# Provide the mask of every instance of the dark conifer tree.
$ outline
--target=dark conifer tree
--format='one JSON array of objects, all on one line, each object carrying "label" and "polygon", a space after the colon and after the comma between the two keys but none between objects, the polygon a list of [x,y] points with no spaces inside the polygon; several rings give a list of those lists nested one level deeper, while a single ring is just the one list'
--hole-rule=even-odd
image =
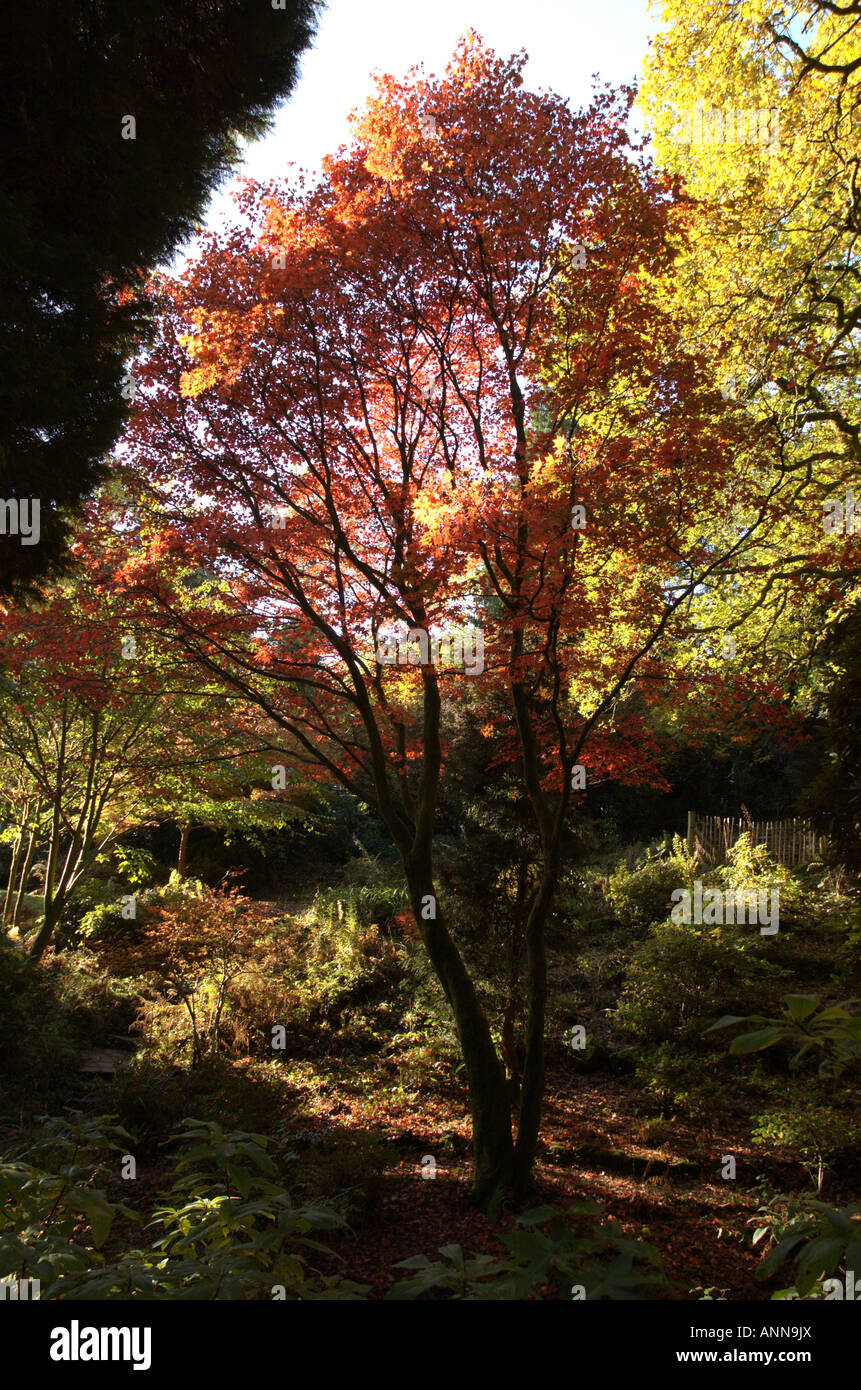
[{"label": "dark conifer tree", "polygon": [[[0,594],[29,588],[61,565],[76,507],[100,478],[101,461],[121,430],[132,388],[123,374],[131,352],[145,339],[152,308],[143,291],[145,276],[190,236],[213,190],[238,163],[240,139],[262,135],[275,104],[292,90],[301,53],[311,41],[319,0],[171,0],[70,0],[29,0],[4,6],[0,93]],[[39,498],[38,544],[34,542],[30,498]]]}]

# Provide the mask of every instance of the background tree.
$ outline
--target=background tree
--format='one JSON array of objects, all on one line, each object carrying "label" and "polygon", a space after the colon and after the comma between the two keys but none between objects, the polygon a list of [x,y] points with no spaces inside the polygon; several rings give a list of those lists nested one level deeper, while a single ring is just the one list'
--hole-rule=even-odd
[{"label": "background tree", "polygon": [[[184,814],[190,793],[206,791],[215,799],[245,792],[247,821],[266,826],[280,821],[289,808],[264,801],[261,807],[248,801],[252,783],[264,777],[269,740],[215,685],[202,686],[199,675],[172,663],[165,645],[131,619],[114,579],[114,566],[124,551],[124,537],[110,535],[117,511],[108,498],[102,508],[88,503],[88,527],[74,547],[74,569],[34,606],[9,608],[0,629],[0,699],[3,715],[0,749],[3,818],[12,853],[3,917],[16,926],[34,857],[44,857],[41,923],[29,951],[37,961],[50,943],[57,923],[106,850],[130,829],[169,812]],[[239,819],[241,811],[213,807],[213,815]],[[244,765],[244,784],[232,769]]]},{"label": "background tree", "polygon": [[[715,381],[748,419],[771,421],[781,441],[774,465],[797,480],[796,505],[761,540],[759,575],[736,576],[714,609],[721,627],[738,635],[738,669],[769,671],[785,702],[810,722],[823,718],[830,704],[822,696],[835,646],[835,634],[855,608],[861,552],[853,511],[861,460],[857,382],[860,315],[858,241],[861,213],[858,161],[861,102],[861,36],[858,7],[814,0],[791,6],[772,0],[704,6],[692,0],[668,0],[660,7],[664,26],[646,63],[643,97],[661,165],[682,176],[692,201],[679,209],[684,229],[674,290],[678,315],[687,322],[686,339],[711,357]],[[846,742],[846,725],[836,724],[826,737],[832,750]],[[839,755],[816,794],[827,784],[845,758]]]},{"label": "background tree", "polygon": [[0,73],[0,228],[0,420],[0,499],[40,498],[40,543],[23,545],[17,535],[0,534],[0,593],[31,583],[58,563],[66,545],[69,519],[99,477],[99,462],[119,433],[133,388],[122,368],[147,328],[151,309],[144,290],[145,274],[191,235],[215,186],[238,162],[241,138],[256,138],[267,129],[270,111],[295,83],[300,55],[310,41],[318,0],[286,0],[280,8],[254,0],[145,0],[128,7],[83,0],[61,6],[38,0],[7,10]]},{"label": "background tree", "polygon": [[790,7],[777,0],[738,0],[726,5],[703,6],[696,0],[665,0],[660,12],[665,24],[646,63],[642,99],[654,131],[659,162],[680,175],[699,206],[685,216],[693,231],[678,273],[679,306],[687,311],[697,340],[712,351],[723,388],[757,413],[779,418],[790,454],[785,463],[826,472],[833,483],[856,477],[861,456],[857,400],[859,303],[857,242],[861,220],[861,189],[858,178],[858,141],[861,104],[861,47],[857,7],[810,0]]},{"label": "background tree", "polygon": [[9,880],[10,893],[17,873],[23,893],[35,848],[45,853],[41,922],[29,949],[37,961],[47,948],[63,910],[107,846],[146,815],[146,791],[161,738],[161,686],[136,649],[136,637],[128,629],[121,635],[116,616],[86,584],[71,593],[69,583],[36,613],[8,613],[2,636],[4,721],[0,749],[3,766],[6,813],[20,828]]},{"label": "background tree", "polygon": [[827,837],[831,856],[849,870],[856,883],[861,872],[861,776],[858,745],[859,709],[861,702],[861,662],[858,655],[861,638],[861,615],[857,603],[832,630],[823,646],[817,672],[817,711],[825,717],[816,746],[820,757],[819,770],[806,792],[804,806]]},{"label": "background tree", "polygon": [[170,753],[159,760],[158,792],[150,799],[154,816],[174,821],[180,832],[176,871],[183,877],[187,873],[189,840],[196,826],[221,831],[226,837],[241,836],[261,846],[261,834],[280,829],[305,815],[309,789],[296,775],[289,750],[285,753],[283,736],[254,710],[250,711],[213,680],[201,685],[199,672],[172,672],[170,707],[165,716],[176,722],[171,732]]}]

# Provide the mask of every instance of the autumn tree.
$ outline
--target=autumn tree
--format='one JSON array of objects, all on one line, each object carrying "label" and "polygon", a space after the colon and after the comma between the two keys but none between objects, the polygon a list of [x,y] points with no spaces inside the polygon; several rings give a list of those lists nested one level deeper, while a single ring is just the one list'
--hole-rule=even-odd
[{"label": "autumn tree", "polygon": [[859,296],[857,243],[861,205],[857,154],[861,112],[861,52],[857,8],[813,0],[789,7],[780,0],[739,0],[729,5],[704,5],[698,0],[666,0],[660,12],[664,25],[647,60],[642,99],[654,131],[657,155],[662,165],[682,175],[698,206],[678,279],[679,298],[686,306],[699,339],[715,348],[726,393],[779,418],[797,457],[793,462],[832,472],[834,482],[856,475],[861,453],[857,404]]},{"label": "autumn tree", "polygon": [[[143,400],[125,447],[144,520],[124,577],[131,599],[194,661],[258,708],[289,737],[299,765],[337,782],[376,808],[400,853],[418,929],[454,1014],[468,1078],[474,1130],[476,1199],[486,1205],[528,1189],[538,1139],[544,1083],[545,925],[557,882],[566,818],[588,768],[614,756],[601,730],[614,723],[633,776],[650,776],[648,739],[623,704],[632,681],[659,682],[674,664],[668,634],[696,620],[689,601],[781,510],[780,491],[763,485],[769,430],[739,424],[661,306],[654,286],[672,270],[671,185],[651,174],[625,134],[631,96],[604,93],[577,115],[560,98],[523,89],[522,57],[501,61],[470,33],[442,78],[388,79],[317,186],[247,187],[241,230],[202,241],[200,256],[181,280],[161,282],[161,337],[140,376]],[[434,832],[445,759],[443,700],[483,699],[489,711],[502,691],[509,712],[507,757],[520,772],[541,850],[524,926],[529,1020],[515,1145],[504,1068],[483,1009],[450,927],[434,874]],[[180,577],[201,564],[220,581],[206,603],[181,590]],[[484,644],[480,662],[468,636],[477,629]]]},{"label": "autumn tree", "polygon": [[250,971],[256,949],[272,926],[272,916],[234,891],[201,894],[176,893],[165,902],[143,905],[137,929],[122,940],[101,944],[100,957],[115,974],[143,977],[147,992],[154,998],[182,1004],[191,1027],[191,1065],[197,1065],[207,1055],[217,1055],[221,1040],[221,1025],[231,986]]},{"label": "autumn tree", "polygon": [[795,505],[759,539],[758,563],[727,587],[713,610],[724,627],[737,634],[737,670],[768,672],[798,714],[809,718],[822,710],[821,683],[828,680],[829,654],[857,600],[861,548],[854,513],[861,458],[858,405],[859,231],[858,137],[861,114],[861,46],[858,7],[814,0],[790,7],[776,0],[705,6],[697,0],[663,0],[662,26],[646,63],[642,99],[653,131],[658,163],[682,178],[690,199],[679,204],[679,268],[671,289],[676,314],[685,324],[685,341],[709,358],[715,380],[735,409],[754,422],[770,421],[779,442],[772,467],[792,477]]},{"label": "autumn tree", "polygon": [[271,734],[258,713],[246,710],[219,685],[202,683],[199,672],[175,662],[175,654],[131,615],[115,580],[115,567],[125,552],[124,538],[111,533],[118,513],[109,496],[88,504],[86,521],[75,544],[73,572],[51,587],[37,605],[15,605],[0,611],[0,771],[0,821],[12,852],[2,920],[17,927],[27,883],[36,855],[45,857],[41,920],[28,952],[38,962],[51,941],[58,921],[106,852],[131,828],[170,814],[187,817],[190,802],[199,803],[204,790],[213,798],[212,816],[238,821],[243,811],[226,805],[230,796],[244,802],[244,820],[259,826],[281,823],[290,808],[274,798],[251,801],[252,786],[263,779],[270,757]]}]

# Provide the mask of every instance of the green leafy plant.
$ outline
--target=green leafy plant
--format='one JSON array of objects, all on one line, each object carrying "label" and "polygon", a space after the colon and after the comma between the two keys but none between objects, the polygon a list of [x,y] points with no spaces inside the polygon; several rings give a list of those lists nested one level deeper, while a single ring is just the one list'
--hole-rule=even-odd
[{"label": "green leafy plant", "polygon": [[663,1280],[660,1254],[649,1244],[628,1238],[614,1221],[595,1224],[594,1217],[601,1217],[601,1209],[593,1203],[577,1202],[561,1213],[549,1207],[540,1207],[519,1216],[512,1231],[501,1238],[508,1254],[500,1257],[480,1254],[466,1256],[459,1245],[440,1246],[441,1260],[432,1261],[424,1255],[416,1255],[395,1266],[412,1272],[409,1278],[397,1282],[385,1295],[390,1300],[412,1300],[434,1290],[460,1300],[521,1300],[539,1296],[543,1286],[550,1286],[566,1298],[574,1287],[582,1290],[587,1298],[622,1300],[637,1298]]},{"label": "green leafy plant", "polygon": [[783,1016],[770,1018],[757,1014],[745,1016],[725,1015],[706,1031],[711,1032],[745,1023],[759,1025],[755,1030],[736,1036],[731,1043],[730,1053],[743,1055],[761,1051],[778,1044],[795,1049],[789,1065],[797,1069],[808,1054],[816,1051],[820,1056],[819,1076],[837,1076],[861,1060],[861,1018],[848,1011],[859,1001],[848,1000],[836,1005],[825,1005],[817,995],[790,994],[785,996]]},{"label": "green leafy plant", "polygon": [[669,915],[673,890],[680,888],[691,888],[699,870],[699,862],[695,854],[689,854],[685,841],[676,834],[669,852],[666,847],[650,851],[630,870],[621,863],[609,878],[607,893],[616,915],[621,921],[643,926],[662,921]]},{"label": "green leafy plant", "polygon": [[105,1162],[108,1154],[126,1152],[130,1136],[108,1116],[88,1117],[75,1113],[65,1117],[42,1117],[38,1137],[27,1138],[15,1147],[7,1160],[0,1162],[0,1277],[36,1278],[46,1285],[41,1297],[50,1297],[61,1279],[89,1269],[106,1241],[118,1212],[131,1221],[137,1219],[132,1209],[108,1201],[102,1188],[93,1185],[110,1174]]},{"label": "green leafy plant", "polygon": [[861,1204],[852,1204],[838,1210],[810,1197],[800,1203],[778,1196],[759,1210],[753,1241],[754,1245],[769,1237],[773,1246],[757,1268],[756,1277],[760,1282],[771,1278],[788,1262],[794,1269],[794,1283],[771,1296],[777,1300],[798,1297],[808,1297],[821,1286],[823,1280],[847,1269],[861,1270]]},{"label": "green leafy plant", "polygon": [[655,927],[647,940],[639,945],[629,966],[621,999],[613,1017],[618,1026],[640,1038],[651,1041],[674,1040],[687,1036],[692,1040],[700,1034],[704,1022],[714,1015],[730,989],[730,999],[753,1003],[758,1000],[759,992],[773,978],[774,966],[769,961],[715,940],[706,929],[685,925],[668,924]]},{"label": "green leafy plant", "polygon": [[828,1159],[838,1151],[858,1142],[859,1136],[858,1125],[847,1114],[829,1106],[794,1099],[790,1107],[771,1110],[760,1116],[751,1136],[757,1143],[789,1147],[797,1150],[804,1165],[816,1179],[817,1193],[821,1194]]},{"label": "green leafy plant", "polygon": [[636,1083],[645,1096],[655,1097],[663,1112],[680,1113],[693,1117],[700,1117],[712,1114],[722,1101],[728,1084],[720,1072],[717,1061],[696,1055],[672,1042],[665,1041],[638,1050],[635,1072]]},{"label": "green leafy plant", "polygon": [[174,1139],[178,1147],[170,1188],[148,1224],[159,1232],[151,1246],[127,1249],[107,1263],[101,1253],[118,1215],[140,1225],[141,1215],[108,1199],[92,1182],[105,1168],[107,1154],[127,1149],[131,1137],[108,1118],[86,1119],[47,1119],[41,1138],[27,1143],[20,1155],[0,1165],[0,1276],[35,1277],[43,1282],[42,1299],[239,1299],[279,1297],[305,1300],[362,1298],[368,1287],[310,1267],[308,1258],[316,1254],[339,1259],[316,1235],[346,1228],[343,1212],[327,1201],[297,1202],[285,1191],[265,1136],[239,1131],[227,1132],[216,1122],[187,1120]]},{"label": "green leafy plant", "polygon": [[778,889],[781,910],[792,910],[801,904],[803,893],[801,886],[785,866],[773,859],[765,843],[753,843],[749,830],[741,834],[728,851],[726,862],[717,869],[715,876],[722,887],[742,892]]}]

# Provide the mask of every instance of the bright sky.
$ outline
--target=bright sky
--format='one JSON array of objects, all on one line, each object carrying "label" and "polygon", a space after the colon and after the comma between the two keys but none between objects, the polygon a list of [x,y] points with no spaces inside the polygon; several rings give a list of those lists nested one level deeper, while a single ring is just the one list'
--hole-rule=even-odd
[{"label": "bright sky", "polygon": [[[471,26],[503,57],[524,48],[530,56],[524,79],[529,87],[550,89],[570,99],[575,107],[589,101],[592,74],[618,85],[636,78],[650,35],[659,27],[645,0],[496,0],[430,0],[424,5],[411,0],[331,0],[322,14],[315,46],[302,59],[301,74],[293,93],[276,114],[274,129],[264,140],[248,145],[243,175],[264,179],[284,176],[291,161],[310,170],[348,138],[348,113],[364,103],[373,90],[372,71],[377,70],[403,76],[412,65],[423,63],[428,72],[442,72],[451,57],[459,37]],[[213,199],[207,221],[212,226],[231,208],[228,184]]]}]

